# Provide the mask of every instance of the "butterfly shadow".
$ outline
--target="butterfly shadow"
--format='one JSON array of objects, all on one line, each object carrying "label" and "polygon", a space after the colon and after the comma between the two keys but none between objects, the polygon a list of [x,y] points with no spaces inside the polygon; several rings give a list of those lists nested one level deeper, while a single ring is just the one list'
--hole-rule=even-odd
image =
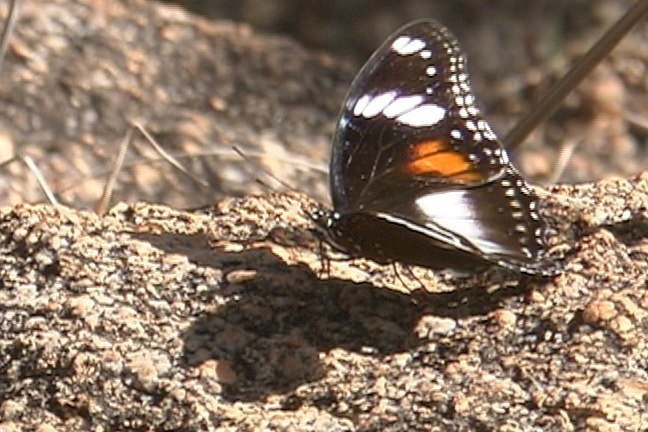
[{"label": "butterfly shadow", "polygon": [[321,279],[306,264],[288,265],[266,247],[255,247],[234,253],[210,246],[207,238],[200,235],[163,235],[137,234],[136,237],[170,253],[185,254],[193,263],[223,271],[222,283],[201,292],[195,300],[207,303],[202,309],[211,311],[198,315],[193,323],[181,336],[184,343],[182,362],[186,367],[199,367],[209,361],[215,361],[217,373],[225,397],[230,400],[254,401],[273,394],[286,394],[301,385],[323,378],[325,373],[319,354],[339,349],[377,357],[413,350],[430,341],[430,336],[420,337],[415,330],[421,317],[431,315],[456,319],[468,316],[485,314],[499,307],[503,298],[520,294],[520,290],[502,290],[496,294],[486,294],[482,287],[465,288],[450,292],[431,293],[419,288],[408,294],[366,283],[358,283],[342,279]]}]

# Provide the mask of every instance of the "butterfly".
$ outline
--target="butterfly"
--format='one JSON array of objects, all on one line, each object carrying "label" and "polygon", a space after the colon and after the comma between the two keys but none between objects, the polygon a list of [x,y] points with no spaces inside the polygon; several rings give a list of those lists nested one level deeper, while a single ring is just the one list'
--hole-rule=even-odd
[{"label": "butterfly", "polygon": [[361,69],[352,84],[342,107],[333,141],[329,172],[333,211],[320,208],[311,215],[317,228],[334,247],[352,256],[366,257],[380,263],[398,263],[470,273],[494,265],[524,273],[544,276],[556,273],[556,267],[547,258],[546,225],[539,211],[539,199],[509,160],[507,152],[477,108],[467,73],[465,57],[455,37],[443,26],[433,20],[421,20],[406,25],[390,36]]}]

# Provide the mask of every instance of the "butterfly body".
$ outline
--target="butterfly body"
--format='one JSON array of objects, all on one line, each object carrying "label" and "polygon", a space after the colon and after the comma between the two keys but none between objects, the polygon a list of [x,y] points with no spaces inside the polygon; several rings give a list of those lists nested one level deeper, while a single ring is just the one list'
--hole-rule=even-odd
[{"label": "butterfly body", "polygon": [[373,55],[358,74],[350,89],[339,117],[333,144],[330,166],[330,182],[334,211],[320,212],[314,217],[317,224],[336,247],[354,256],[363,256],[382,263],[398,262],[436,269],[476,270],[492,264],[531,274],[550,274],[549,266],[543,258],[546,250],[544,221],[538,212],[538,199],[508,159],[507,153],[475,106],[462,52],[455,38],[441,25],[433,21],[417,21],[397,30]]}]

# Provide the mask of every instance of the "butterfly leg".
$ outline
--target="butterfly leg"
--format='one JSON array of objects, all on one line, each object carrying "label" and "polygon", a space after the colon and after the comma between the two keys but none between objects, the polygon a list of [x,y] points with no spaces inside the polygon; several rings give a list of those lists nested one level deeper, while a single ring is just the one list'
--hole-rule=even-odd
[{"label": "butterfly leg", "polygon": [[398,269],[398,265],[395,261],[391,263],[394,273],[396,277],[407,290],[411,293],[417,289],[421,289],[425,290],[426,288],[422,281],[415,275],[410,266],[406,265],[403,266],[411,278],[415,280],[419,285],[419,287],[415,289],[411,289],[402,277]]}]

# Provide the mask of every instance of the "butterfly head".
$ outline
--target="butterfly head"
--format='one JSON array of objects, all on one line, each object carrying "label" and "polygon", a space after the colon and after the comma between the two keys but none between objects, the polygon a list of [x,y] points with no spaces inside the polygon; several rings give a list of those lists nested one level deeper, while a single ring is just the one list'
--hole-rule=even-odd
[{"label": "butterfly head", "polygon": [[327,209],[323,207],[318,207],[310,212],[310,218],[313,223],[315,234],[320,238],[332,246],[337,250],[343,252],[347,252],[347,248],[341,245],[337,240],[340,234],[336,228],[340,217],[339,213]]}]

